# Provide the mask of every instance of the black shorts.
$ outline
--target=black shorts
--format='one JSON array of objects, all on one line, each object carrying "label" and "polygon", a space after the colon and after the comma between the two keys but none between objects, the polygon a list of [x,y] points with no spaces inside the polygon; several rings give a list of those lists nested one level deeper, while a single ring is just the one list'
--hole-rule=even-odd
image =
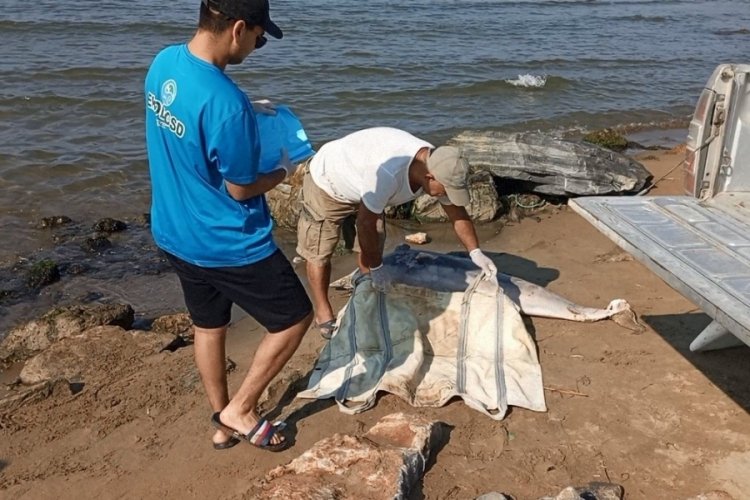
[{"label": "black shorts", "polygon": [[167,257],[180,279],[187,308],[195,325],[200,328],[220,328],[230,323],[232,304],[236,304],[246,312],[271,333],[280,332],[300,322],[312,311],[312,305],[304,288],[289,262],[280,250],[276,250],[272,255],[258,262],[244,266],[209,268],[194,265],[167,253]]}]

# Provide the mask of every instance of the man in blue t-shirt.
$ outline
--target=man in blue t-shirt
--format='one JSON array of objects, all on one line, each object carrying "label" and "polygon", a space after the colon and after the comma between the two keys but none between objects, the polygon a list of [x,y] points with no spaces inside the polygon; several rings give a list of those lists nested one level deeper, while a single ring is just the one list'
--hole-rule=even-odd
[{"label": "man in blue t-shirt", "polygon": [[[152,186],[151,225],[155,243],[165,252],[180,279],[185,301],[195,327],[195,360],[213,412],[212,422],[218,429],[213,437],[215,449],[226,449],[244,439],[257,446],[277,452],[288,444],[275,426],[256,413],[256,404],[266,386],[295,352],[311,321],[311,303],[291,265],[274,243],[270,213],[264,195],[295,171],[284,151],[279,165],[267,172],[259,172],[260,148],[255,112],[273,112],[268,102],[253,103],[224,72],[227,65],[241,63],[250,53],[266,44],[266,34],[281,39],[281,30],[270,18],[268,0],[201,0],[198,30],[188,43],[164,48],[154,59],[145,80],[146,138]],[[267,329],[241,387],[230,401],[228,394],[225,364],[225,340],[233,303],[241,307]]]}]

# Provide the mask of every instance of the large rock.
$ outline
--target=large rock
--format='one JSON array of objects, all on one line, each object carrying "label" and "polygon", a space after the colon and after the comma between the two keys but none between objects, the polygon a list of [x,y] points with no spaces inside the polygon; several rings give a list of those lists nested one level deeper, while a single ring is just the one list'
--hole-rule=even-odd
[{"label": "large rock", "polygon": [[620,154],[589,143],[568,141],[540,133],[463,132],[448,142],[461,147],[472,168],[487,170],[497,177],[528,183],[528,189],[542,194],[563,196],[584,195],[597,195],[636,192],[644,188],[651,177],[650,173],[638,162]]},{"label": "large rock", "polygon": [[300,166],[293,176],[266,193],[266,198],[273,218],[277,226],[287,229],[296,230],[299,216],[301,210],[300,193],[302,186],[302,181],[304,177],[305,169]]},{"label": "large rock", "polygon": [[156,318],[151,325],[151,330],[156,333],[164,333],[176,336],[181,336],[187,339],[192,339],[194,336],[193,323],[189,313],[175,313],[177,314],[166,315]]},{"label": "large rock", "polygon": [[117,326],[98,326],[62,339],[26,362],[20,374],[21,383],[29,385],[61,380],[86,382],[91,375],[106,373],[107,364],[125,352],[131,352],[143,354],[151,354],[160,350],[175,338],[171,334],[148,332],[136,330],[126,331]]},{"label": "large rock", "polygon": [[58,340],[72,336],[94,326],[109,325],[118,326],[126,330],[131,328],[134,320],[134,309],[128,304],[98,304],[96,305],[76,305],[54,308],[39,318],[11,330],[0,346],[0,365],[11,362],[24,360],[46,349]]},{"label": "large rock", "polygon": [[279,499],[327,499],[352,498],[383,499],[406,498],[414,485],[424,474],[427,462],[442,444],[445,426],[438,422],[429,421],[421,417],[397,413],[385,417],[362,437],[336,434],[317,443],[310,449],[288,464],[274,468],[249,492],[251,498]]}]

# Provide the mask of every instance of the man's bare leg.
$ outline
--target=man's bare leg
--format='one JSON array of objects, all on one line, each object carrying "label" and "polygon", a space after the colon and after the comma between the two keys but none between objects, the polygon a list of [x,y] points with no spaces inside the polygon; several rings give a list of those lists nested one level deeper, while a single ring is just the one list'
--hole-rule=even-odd
[{"label": "man's bare leg", "polygon": [[[247,374],[239,389],[226,407],[221,411],[220,418],[223,424],[238,431],[243,434],[249,433],[255,426],[260,418],[256,411],[256,406],[261,395],[267,386],[283,367],[297,349],[312,320],[311,313],[300,322],[285,330],[275,333],[267,333],[258,347]],[[280,437],[274,435],[270,444],[276,444],[282,441]]]},{"label": "man's bare leg", "polygon": [[[227,383],[225,353],[225,342],[227,326],[219,328],[207,329],[195,327],[194,338],[194,358],[208,399],[213,412],[221,411],[229,402]],[[231,436],[219,430],[211,437],[214,443],[226,442]]]},{"label": "man's bare leg", "polygon": [[331,266],[330,262],[323,264],[317,264],[308,261],[306,264],[307,277],[309,282],[309,286],[313,301],[315,316],[315,323],[321,324],[335,318],[331,304],[328,295],[328,289],[330,284],[331,270]]}]

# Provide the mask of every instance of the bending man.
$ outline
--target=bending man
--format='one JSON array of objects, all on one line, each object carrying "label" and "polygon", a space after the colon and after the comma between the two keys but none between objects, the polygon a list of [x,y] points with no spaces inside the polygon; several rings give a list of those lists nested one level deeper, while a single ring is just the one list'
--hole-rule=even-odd
[{"label": "bending man", "polygon": [[391,280],[382,264],[384,239],[383,213],[386,207],[399,205],[414,199],[423,193],[438,197],[455,230],[457,237],[469,252],[473,262],[489,276],[494,276],[497,270],[493,262],[480,250],[474,226],[465,208],[471,202],[467,186],[468,165],[457,148],[444,146],[439,148],[404,131],[395,128],[377,127],[362,130],[325,144],[311,161],[303,182],[301,215],[299,220],[297,253],[307,260],[306,268],[314,305],[316,324],[324,338],[330,338],[335,328],[335,316],[328,297],[331,269],[330,260],[338,242],[342,224],[347,217],[356,213],[356,226],[360,249],[359,264],[361,273],[370,273],[374,287],[386,291]]}]

